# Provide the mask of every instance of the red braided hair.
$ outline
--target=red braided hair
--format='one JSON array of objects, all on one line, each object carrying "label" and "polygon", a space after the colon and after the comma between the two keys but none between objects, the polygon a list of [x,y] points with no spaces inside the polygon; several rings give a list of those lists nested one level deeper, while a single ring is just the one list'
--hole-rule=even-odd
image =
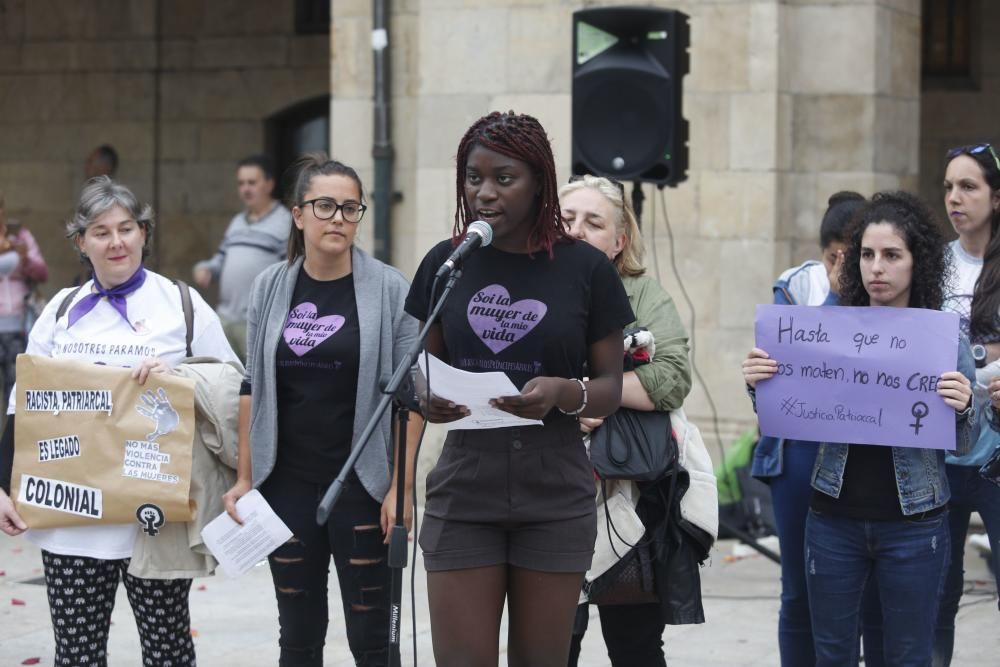
[{"label": "red braided hair", "polygon": [[468,157],[473,147],[478,146],[526,163],[531,167],[541,186],[538,209],[528,237],[528,252],[547,251],[551,257],[555,243],[569,239],[561,218],[553,154],[547,135],[538,120],[531,116],[508,111],[507,113],[493,112],[479,119],[467,131],[460,142],[457,155],[456,212],[453,230],[453,243],[458,244],[475,216],[465,197],[464,184]]}]

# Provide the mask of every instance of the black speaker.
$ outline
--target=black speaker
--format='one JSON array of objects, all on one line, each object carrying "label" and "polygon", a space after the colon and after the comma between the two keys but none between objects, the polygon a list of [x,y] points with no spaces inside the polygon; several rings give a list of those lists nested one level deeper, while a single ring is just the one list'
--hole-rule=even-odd
[{"label": "black speaker", "polygon": [[682,78],[689,70],[689,17],[680,11],[643,7],[605,7],[579,10],[573,13],[572,148],[572,170],[574,174],[590,173],[625,180],[650,182],[662,185],[674,185],[686,179],[688,159],[688,123],[682,116]]}]

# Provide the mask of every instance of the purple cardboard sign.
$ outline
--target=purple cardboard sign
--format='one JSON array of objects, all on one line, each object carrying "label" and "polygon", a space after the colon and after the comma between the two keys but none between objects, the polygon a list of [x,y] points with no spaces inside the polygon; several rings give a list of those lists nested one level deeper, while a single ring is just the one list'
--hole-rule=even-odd
[{"label": "purple cardboard sign", "polygon": [[959,317],[954,313],[910,308],[868,307],[757,305],[755,327],[756,345],[779,363],[778,374],[756,386],[758,418],[762,435],[802,440],[955,450],[956,433],[955,411],[936,394],[936,384],[941,373],[957,369],[959,330]]}]

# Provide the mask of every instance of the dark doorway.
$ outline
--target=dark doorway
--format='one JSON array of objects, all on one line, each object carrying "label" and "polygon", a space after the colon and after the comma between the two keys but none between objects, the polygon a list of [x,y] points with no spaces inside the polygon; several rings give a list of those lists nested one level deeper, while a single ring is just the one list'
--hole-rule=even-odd
[{"label": "dark doorway", "polygon": [[274,156],[278,179],[276,195],[284,201],[286,194],[292,186],[288,169],[298,156],[304,153],[318,151],[328,151],[330,140],[330,96],[324,95],[301,102],[273,115],[267,120],[266,129],[269,153]]}]

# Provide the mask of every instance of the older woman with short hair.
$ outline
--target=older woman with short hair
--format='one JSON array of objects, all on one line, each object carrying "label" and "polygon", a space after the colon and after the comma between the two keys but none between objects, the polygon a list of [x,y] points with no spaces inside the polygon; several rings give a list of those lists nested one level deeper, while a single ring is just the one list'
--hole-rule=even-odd
[{"label": "older woman with short hair", "polygon": [[[133,368],[132,376],[142,385],[150,372],[164,372],[187,356],[187,327],[177,284],[143,267],[143,259],[148,255],[154,222],[152,208],[141,205],[130,189],[103,176],[89,180],[83,189],[76,212],[65,231],[93,271],[92,278],[76,290],[67,287],[49,302],[28,337],[27,354]],[[127,574],[139,524],[99,525],[31,530],[26,537],[41,548],[56,647],[55,665],[106,665],[107,640],[119,578],[123,580],[136,619],[145,666],[195,665],[188,606],[191,579],[146,579]],[[191,349],[195,356],[211,356],[227,362],[236,358],[224,335],[218,317],[197,293],[191,290],[193,313]],[[28,529],[9,499],[16,389],[8,406],[8,423],[0,443],[0,530],[13,537]]]}]

